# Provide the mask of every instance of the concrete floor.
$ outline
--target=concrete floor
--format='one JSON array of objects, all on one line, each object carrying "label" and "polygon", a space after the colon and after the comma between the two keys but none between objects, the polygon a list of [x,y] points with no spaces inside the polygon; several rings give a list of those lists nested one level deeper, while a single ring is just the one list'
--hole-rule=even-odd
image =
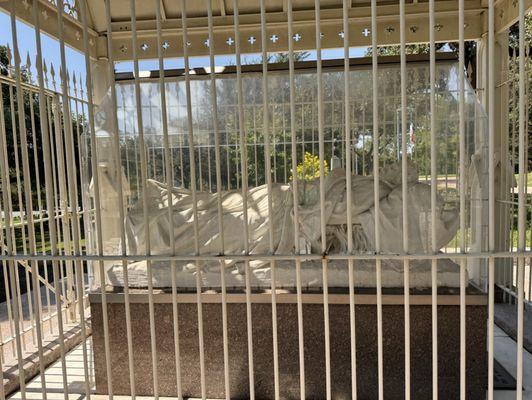
[{"label": "concrete floor", "polygon": [[[66,360],[68,395],[67,399],[76,400],[86,399],[82,346],[80,345],[67,355]],[[496,326],[495,331],[495,357],[515,378],[516,362],[516,343]],[[45,375],[47,398],[51,400],[64,400],[65,396],[63,388],[62,369],[61,361],[59,360],[46,370]],[[532,355],[525,351],[523,368],[524,372],[524,386],[523,399],[532,400]],[[26,399],[43,399],[41,379],[37,377],[26,386]],[[494,398],[498,400],[515,399],[516,391],[495,391]],[[94,390],[92,378],[92,349],[90,338],[87,342],[89,372],[91,376],[91,390]],[[91,399],[98,400],[108,399],[108,396],[90,395]],[[9,399],[17,400],[23,398],[18,391]],[[115,400],[129,399],[129,396],[114,396]],[[137,397],[137,399],[152,399],[152,397]]]},{"label": "concrete floor", "polygon": [[[499,327],[495,326],[494,337],[494,347],[495,357],[505,368],[512,376],[516,377],[516,363],[517,353],[516,342],[503,331]],[[532,400],[532,355],[525,350],[523,353],[523,382],[524,384],[523,399]],[[494,394],[494,398],[498,400],[515,399],[515,391],[496,391]]]}]

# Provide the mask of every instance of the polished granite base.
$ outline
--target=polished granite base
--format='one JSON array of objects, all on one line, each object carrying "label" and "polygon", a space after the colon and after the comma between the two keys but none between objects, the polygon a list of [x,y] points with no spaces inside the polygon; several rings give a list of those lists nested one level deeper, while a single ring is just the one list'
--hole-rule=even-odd
[{"label": "polished granite base", "polygon": [[[404,399],[404,316],[403,295],[389,295],[382,309],[384,395],[385,399]],[[460,387],[460,311],[457,294],[456,299],[438,307],[438,390],[440,398],[458,399]],[[432,317],[431,306],[411,295],[410,319],[411,367],[411,391],[413,399],[432,399]],[[358,399],[378,399],[377,307],[370,298],[365,304],[356,304],[356,379]],[[331,387],[332,398],[341,399],[351,398],[351,343],[348,293],[336,298],[335,304],[329,304],[330,333]],[[486,324],[487,320],[487,308],[482,296],[476,295],[476,300],[468,303],[466,312],[467,318],[466,365],[467,399],[484,399],[487,386]],[[297,304],[288,302],[277,303],[277,326],[279,358],[279,385],[280,399],[300,398],[300,381]],[[305,389],[307,398],[327,398],[326,385],[324,312],[323,304],[303,304]],[[252,305],[254,390],[256,399],[271,399],[275,397],[271,304],[257,302]],[[249,398],[249,374],[246,311],[246,304],[235,301],[227,304],[229,363],[229,389],[231,398]],[[202,397],[198,333],[198,305],[181,301],[178,305],[181,379],[183,397]],[[202,303],[205,356],[205,389],[207,398],[225,398],[222,322],[222,305],[217,301]],[[154,303],[158,380],[158,394],[162,396],[176,396],[177,390],[172,304],[167,298]],[[131,321],[134,353],[135,389],[137,395],[154,395],[148,302],[137,296],[131,304]],[[108,303],[109,329],[113,394],[130,395],[130,390],[125,311],[122,295],[114,294]],[[96,389],[99,394],[108,394],[101,299],[96,295],[91,297],[91,303]]]}]

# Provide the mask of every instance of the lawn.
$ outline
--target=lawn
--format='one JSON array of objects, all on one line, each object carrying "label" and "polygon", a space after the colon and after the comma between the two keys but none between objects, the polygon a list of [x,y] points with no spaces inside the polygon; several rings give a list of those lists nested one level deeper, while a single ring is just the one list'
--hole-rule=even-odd
[{"label": "lawn", "polygon": [[[50,234],[48,225],[48,221],[46,221],[43,228],[44,238],[41,235],[40,222],[34,222],[34,229],[37,252],[42,253],[44,248],[44,253],[50,253],[52,249],[51,247]],[[22,230],[23,225],[16,225],[21,222],[19,217],[13,218],[15,226],[14,228],[16,248],[18,252],[22,252],[24,248],[24,240]],[[25,236],[27,249],[29,246],[28,226],[25,226]],[[58,241],[57,246],[58,250],[62,251],[65,247],[65,243],[62,241]],[[85,245],[85,240],[83,237],[80,241],[80,246],[82,249]],[[3,224],[0,225],[3,229]],[[60,235],[63,235],[62,230]]]}]

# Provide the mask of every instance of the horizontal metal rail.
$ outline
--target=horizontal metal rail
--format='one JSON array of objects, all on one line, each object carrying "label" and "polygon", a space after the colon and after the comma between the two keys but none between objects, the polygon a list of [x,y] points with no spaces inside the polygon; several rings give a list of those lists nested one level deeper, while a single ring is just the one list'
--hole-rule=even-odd
[{"label": "horizontal metal rail", "polygon": [[240,254],[208,255],[204,254],[198,255],[128,255],[124,256],[118,255],[92,255],[84,254],[76,255],[20,254],[8,255],[4,254],[0,255],[0,261],[21,260],[71,261],[75,260],[88,261],[126,261],[131,262],[147,260],[152,261],[214,261],[227,260],[232,261],[259,260],[271,261],[282,260],[374,260],[409,260],[454,259],[469,259],[528,258],[532,257],[532,251],[519,251],[515,252],[503,251],[496,251],[491,253],[477,253],[473,252],[467,253],[456,252],[451,255],[447,253],[427,254],[408,254],[392,253],[388,254],[384,253],[374,254],[343,254],[339,253],[331,254],[276,254],[270,255],[266,254],[246,255]]}]

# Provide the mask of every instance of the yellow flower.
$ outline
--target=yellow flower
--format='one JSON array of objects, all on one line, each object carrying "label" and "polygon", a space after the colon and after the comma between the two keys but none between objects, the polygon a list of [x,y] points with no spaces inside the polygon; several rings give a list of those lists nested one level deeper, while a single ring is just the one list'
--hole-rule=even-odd
[{"label": "yellow flower", "polygon": [[[296,168],[296,175],[299,180],[307,181],[311,181],[315,179],[320,177],[320,162],[319,157],[308,152],[306,152],[304,156],[303,162],[298,164]],[[328,169],[328,165],[326,160],[324,160],[324,165],[325,175],[327,175]]]}]

